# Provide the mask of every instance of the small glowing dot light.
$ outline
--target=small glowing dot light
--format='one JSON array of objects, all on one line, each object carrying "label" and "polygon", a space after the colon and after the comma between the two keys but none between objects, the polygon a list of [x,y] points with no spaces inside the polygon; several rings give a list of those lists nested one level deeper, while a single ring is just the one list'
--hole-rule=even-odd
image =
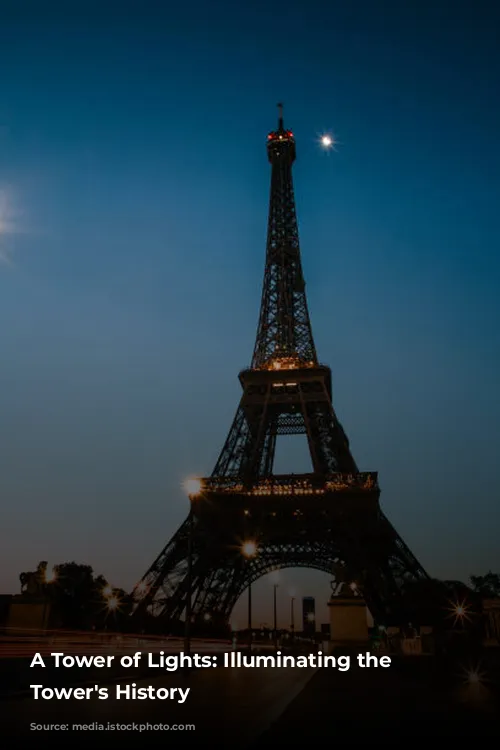
[{"label": "small glowing dot light", "polygon": [[113,590],[112,588],[108,583],[103,589],[102,593],[104,597],[108,598],[108,597],[112,596]]},{"label": "small glowing dot light", "polygon": [[315,615],[313,612],[309,612],[307,616],[307,620],[310,622],[316,621],[315,620]]},{"label": "small glowing dot light", "polygon": [[119,607],[119,602],[118,597],[114,596],[109,599],[107,606],[109,610],[115,610]]},{"label": "small glowing dot light", "polygon": [[333,141],[332,137],[326,134],[322,136],[320,140],[321,144],[324,148],[331,148],[333,145]]}]

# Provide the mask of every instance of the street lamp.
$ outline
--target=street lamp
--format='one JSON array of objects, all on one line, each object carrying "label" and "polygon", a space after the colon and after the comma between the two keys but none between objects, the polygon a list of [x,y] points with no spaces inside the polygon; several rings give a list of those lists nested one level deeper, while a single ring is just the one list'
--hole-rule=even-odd
[{"label": "street lamp", "polygon": [[119,601],[118,597],[114,596],[113,596],[108,599],[107,606],[108,611],[113,611],[118,609],[119,605]]},{"label": "street lamp", "polygon": [[187,585],[186,600],[185,626],[184,639],[184,652],[189,656],[191,649],[191,630],[192,608],[192,566],[194,521],[193,504],[195,497],[200,494],[202,487],[202,483],[200,479],[196,478],[190,478],[185,481],[183,485],[184,489],[188,495],[190,503],[188,519],[188,545],[186,581]]},{"label": "street lamp", "polygon": [[57,579],[57,572],[56,568],[53,567],[49,572],[45,571],[44,578],[46,584],[54,583]]},{"label": "street lamp", "polygon": [[467,683],[471,685],[481,685],[483,680],[482,674],[476,669],[471,669],[466,672]]},{"label": "street lamp", "polygon": [[[57,581],[58,575],[56,567],[52,567],[50,571],[45,570],[43,576],[43,580],[45,584],[49,586]],[[45,631],[47,628],[50,615],[48,616],[47,610],[48,602],[46,593],[43,600],[42,626]]]},{"label": "street lamp", "polygon": [[[244,541],[241,547],[241,552],[244,557],[248,559],[251,559],[256,557],[258,553],[258,548],[256,542],[252,540]],[[249,633],[248,640],[248,648],[251,652],[252,644],[252,585],[250,581],[248,588],[248,629]]]},{"label": "street lamp", "polygon": [[311,629],[312,631],[311,636],[311,640],[314,641],[316,633],[316,629],[315,622],[316,621],[315,614],[314,612],[309,612],[306,617],[307,622],[311,624]]},{"label": "street lamp", "polygon": [[450,606],[449,610],[451,614],[449,615],[454,617],[454,625],[458,625],[456,624],[459,623],[463,626],[471,619],[469,615],[470,607],[464,599],[462,602],[458,601],[454,602],[449,602]]},{"label": "street lamp", "polygon": [[275,583],[273,585],[273,603],[274,625],[274,645],[277,650],[277,589],[279,586],[279,584]]}]

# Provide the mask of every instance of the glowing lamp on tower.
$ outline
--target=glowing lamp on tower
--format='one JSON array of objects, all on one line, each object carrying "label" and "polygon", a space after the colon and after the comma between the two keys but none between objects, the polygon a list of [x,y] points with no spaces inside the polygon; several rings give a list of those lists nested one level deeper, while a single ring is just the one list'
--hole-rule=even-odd
[{"label": "glowing lamp on tower", "polygon": [[196,495],[200,493],[202,486],[202,484],[200,480],[196,478],[190,478],[185,481],[183,485],[185,492],[189,495]]},{"label": "glowing lamp on tower", "polygon": [[257,553],[257,544],[253,541],[246,541],[242,546],[242,552],[244,556],[248,558],[255,557]]}]

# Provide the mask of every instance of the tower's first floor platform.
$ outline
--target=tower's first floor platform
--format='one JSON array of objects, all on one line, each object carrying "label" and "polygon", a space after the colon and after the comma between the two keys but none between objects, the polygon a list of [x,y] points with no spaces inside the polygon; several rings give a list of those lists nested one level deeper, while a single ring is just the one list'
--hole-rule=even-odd
[{"label": "tower's first floor platform", "polygon": [[287,524],[291,521],[326,522],[330,519],[337,519],[357,515],[360,521],[363,515],[377,513],[379,509],[379,491],[377,472],[366,472],[354,474],[333,474],[326,477],[319,477],[315,474],[277,475],[246,484],[236,478],[207,478],[200,480],[200,492],[191,496],[191,506],[194,515],[210,525],[239,526],[247,520],[254,525],[259,522],[266,525],[279,520]]}]

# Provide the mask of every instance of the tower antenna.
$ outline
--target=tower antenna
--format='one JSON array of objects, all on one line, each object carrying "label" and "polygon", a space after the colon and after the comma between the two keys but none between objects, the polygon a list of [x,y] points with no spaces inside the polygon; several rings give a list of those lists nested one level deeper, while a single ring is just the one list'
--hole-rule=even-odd
[{"label": "tower antenna", "polygon": [[283,103],[278,103],[279,120],[278,123],[278,129],[284,129],[283,120]]}]

